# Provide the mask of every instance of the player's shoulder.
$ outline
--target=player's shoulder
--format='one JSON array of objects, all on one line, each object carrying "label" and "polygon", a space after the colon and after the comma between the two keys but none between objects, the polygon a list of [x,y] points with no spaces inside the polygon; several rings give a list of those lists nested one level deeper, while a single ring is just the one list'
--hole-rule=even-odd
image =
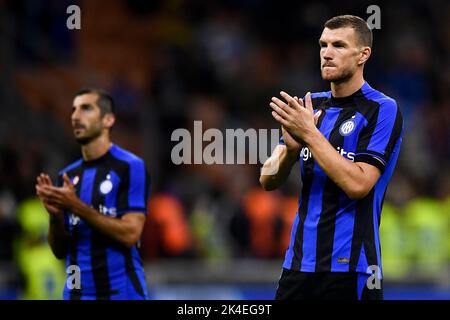
[{"label": "player's shoulder", "polygon": [[70,164],[58,172],[58,175],[63,175],[65,173],[70,172],[70,171],[75,169],[79,167],[83,164],[83,159],[81,158]]},{"label": "player's shoulder", "polygon": [[133,153],[127,150],[122,148],[115,144],[114,143],[110,150],[110,154],[115,158],[121,161],[123,161],[129,163],[129,164],[144,163],[144,160],[140,157]]},{"label": "player's shoulder", "polygon": [[396,113],[400,110],[399,109],[397,102],[395,99],[378,90],[371,87],[366,83],[363,87],[363,92],[366,98],[369,100],[375,101],[379,106],[380,110],[384,112],[389,112]]},{"label": "player's shoulder", "polygon": [[314,108],[318,108],[324,103],[331,97],[331,91],[323,91],[321,92],[311,92],[311,98],[313,105]]},{"label": "player's shoulder", "polygon": [[311,92],[311,98],[314,99],[327,99],[331,97],[331,91],[323,91],[321,92]]}]

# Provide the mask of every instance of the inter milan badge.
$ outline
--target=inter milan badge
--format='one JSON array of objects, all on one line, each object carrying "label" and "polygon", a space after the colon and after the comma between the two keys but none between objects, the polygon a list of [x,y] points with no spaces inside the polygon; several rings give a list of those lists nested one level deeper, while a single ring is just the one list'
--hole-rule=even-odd
[{"label": "inter milan badge", "polygon": [[110,179],[110,175],[107,175],[107,179],[102,182],[101,183],[99,188],[101,193],[104,195],[108,194],[113,189],[113,185]]},{"label": "inter milan badge", "polygon": [[355,130],[356,124],[354,120],[354,117],[351,118],[353,119],[350,119],[342,123],[340,127],[339,131],[342,136],[347,136],[349,135]]},{"label": "inter milan badge", "polygon": [[69,216],[69,221],[70,225],[75,226],[79,224],[80,222],[80,217],[79,217],[72,213],[70,213]]}]

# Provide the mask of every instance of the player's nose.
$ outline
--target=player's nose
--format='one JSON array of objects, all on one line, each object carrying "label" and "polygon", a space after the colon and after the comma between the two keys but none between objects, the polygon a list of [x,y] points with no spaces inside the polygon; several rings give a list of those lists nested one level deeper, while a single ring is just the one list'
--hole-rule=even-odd
[{"label": "player's nose", "polygon": [[72,112],[71,117],[72,122],[76,122],[80,120],[80,114],[78,108],[74,108]]},{"label": "player's nose", "polygon": [[333,57],[333,49],[330,47],[325,48],[322,52],[322,57],[327,60],[331,60]]}]

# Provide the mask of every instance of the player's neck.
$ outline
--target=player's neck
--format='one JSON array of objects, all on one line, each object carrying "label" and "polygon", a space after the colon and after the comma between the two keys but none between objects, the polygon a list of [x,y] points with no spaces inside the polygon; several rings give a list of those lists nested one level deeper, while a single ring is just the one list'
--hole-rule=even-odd
[{"label": "player's neck", "polygon": [[99,158],[106,154],[112,145],[112,143],[109,138],[109,137],[105,135],[101,135],[87,144],[86,145],[82,145],[81,150],[83,158],[86,161],[91,161]]},{"label": "player's neck", "polygon": [[352,77],[346,81],[342,82],[331,82],[331,88],[332,96],[336,98],[341,98],[346,97],[351,95],[360,89],[363,85],[365,80],[364,79],[362,75],[362,74],[355,73],[353,77]]}]

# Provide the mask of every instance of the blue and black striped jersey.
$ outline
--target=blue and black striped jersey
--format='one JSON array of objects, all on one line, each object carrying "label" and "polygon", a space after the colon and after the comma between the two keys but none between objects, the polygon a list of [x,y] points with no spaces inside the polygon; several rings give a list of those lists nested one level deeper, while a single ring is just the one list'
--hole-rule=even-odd
[{"label": "blue and black striped jersey", "polygon": [[[70,236],[66,261],[66,267],[75,266],[81,271],[80,288],[70,288],[66,283],[63,293],[63,299],[147,299],[147,291],[145,277],[142,263],[137,246],[129,248],[96,230],[79,217],[69,212],[65,212],[65,226]],[[63,172],[67,174],[75,186],[77,194],[81,200],[104,215],[115,218],[119,218],[128,212],[140,212],[146,215],[150,186],[149,176],[143,160],[131,153],[113,144],[108,152],[100,158],[92,161],[85,161],[81,159],[59,172],[58,183],[61,184]]]},{"label": "blue and black striped jersey", "polygon": [[[307,147],[303,148],[299,156],[303,186],[300,197],[298,211],[293,223],[290,243],[286,253],[283,268],[307,272],[358,272],[371,274],[376,267],[381,278],[381,260],[379,230],[382,206],[386,190],[398,158],[403,134],[403,122],[400,110],[393,99],[372,88],[365,82],[361,88],[349,97],[335,99],[330,92],[312,93],[312,102],[315,110],[322,110],[317,126],[333,147],[344,157],[353,162],[364,162],[379,168],[381,175],[375,186],[365,198],[356,201],[351,199],[329,178],[318,164]],[[285,143],[281,138],[280,143]]]}]

